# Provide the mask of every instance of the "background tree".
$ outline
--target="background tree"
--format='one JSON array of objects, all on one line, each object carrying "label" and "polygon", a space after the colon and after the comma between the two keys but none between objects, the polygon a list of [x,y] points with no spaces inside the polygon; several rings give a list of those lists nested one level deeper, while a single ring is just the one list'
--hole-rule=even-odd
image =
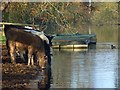
[{"label": "background tree", "polygon": [[[20,2],[11,2],[9,5],[8,9],[4,10],[3,13],[3,21],[15,23],[33,24],[37,24],[40,25],[41,29],[46,31],[46,33],[69,33],[82,32],[81,30],[82,26],[95,25],[114,24],[116,24],[118,20],[118,10],[117,12],[118,7],[118,3],[107,3],[109,2],[104,3],[100,3],[96,2],[97,3],[92,3],[91,7],[90,7],[88,2]],[[89,13],[90,12],[92,13]]]}]

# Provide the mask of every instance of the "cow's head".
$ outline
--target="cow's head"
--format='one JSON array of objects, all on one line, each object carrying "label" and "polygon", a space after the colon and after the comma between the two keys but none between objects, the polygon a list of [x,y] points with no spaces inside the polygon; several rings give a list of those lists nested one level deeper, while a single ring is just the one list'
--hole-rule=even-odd
[{"label": "cow's head", "polygon": [[39,67],[40,65],[41,69],[45,69],[48,65],[48,59],[46,55],[44,54],[46,53],[39,52],[38,55]]}]

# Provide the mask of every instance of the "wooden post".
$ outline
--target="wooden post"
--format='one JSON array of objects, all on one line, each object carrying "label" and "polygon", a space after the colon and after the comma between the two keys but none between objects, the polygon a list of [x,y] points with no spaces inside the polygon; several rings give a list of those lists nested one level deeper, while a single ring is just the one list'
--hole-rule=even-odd
[{"label": "wooden post", "polygon": [[60,44],[59,46],[59,51],[60,49]]},{"label": "wooden post", "polygon": [[3,23],[2,28],[2,36],[5,36],[4,30],[5,26]]}]

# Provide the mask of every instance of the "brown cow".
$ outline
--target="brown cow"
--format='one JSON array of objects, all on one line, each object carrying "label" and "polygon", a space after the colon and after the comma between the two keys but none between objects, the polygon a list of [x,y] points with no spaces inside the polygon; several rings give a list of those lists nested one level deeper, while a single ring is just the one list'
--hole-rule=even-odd
[{"label": "brown cow", "polygon": [[17,26],[11,25],[5,25],[4,32],[5,30],[5,35],[8,42],[8,45],[10,53],[11,59],[13,64],[15,64],[16,55],[16,51],[24,51],[28,50],[28,64],[29,66],[31,62],[32,66],[34,64],[33,59],[33,55],[35,52],[40,66],[41,68],[45,68],[45,64],[47,63],[46,53],[45,55],[44,41],[38,36],[31,33],[27,32],[24,31],[25,28]]}]

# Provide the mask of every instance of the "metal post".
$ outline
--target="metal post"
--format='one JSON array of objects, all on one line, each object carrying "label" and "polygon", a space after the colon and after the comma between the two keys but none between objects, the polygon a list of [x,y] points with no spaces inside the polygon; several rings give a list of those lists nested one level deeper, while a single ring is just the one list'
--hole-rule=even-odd
[{"label": "metal post", "polygon": [[89,28],[88,26],[89,30],[89,34],[91,34],[91,4],[92,0],[89,0]]}]

